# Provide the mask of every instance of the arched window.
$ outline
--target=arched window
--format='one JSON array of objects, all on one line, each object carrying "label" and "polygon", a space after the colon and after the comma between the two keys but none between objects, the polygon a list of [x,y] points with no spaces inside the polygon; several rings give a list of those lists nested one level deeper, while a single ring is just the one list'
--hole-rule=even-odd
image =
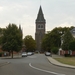
[{"label": "arched window", "polygon": [[41,25],[41,28],[43,28],[43,25]]},{"label": "arched window", "polygon": [[40,25],[38,25],[38,28],[40,28]]},{"label": "arched window", "polygon": [[43,29],[44,27],[44,26],[40,24],[39,26],[38,24],[38,29]]}]

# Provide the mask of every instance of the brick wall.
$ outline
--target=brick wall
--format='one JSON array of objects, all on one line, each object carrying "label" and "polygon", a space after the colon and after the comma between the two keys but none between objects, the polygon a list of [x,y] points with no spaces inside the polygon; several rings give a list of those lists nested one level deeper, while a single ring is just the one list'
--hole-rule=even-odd
[{"label": "brick wall", "polygon": [[[60,55],[69,54],[69,52],[67,51],[61,50],[60,53]],[[72,51],[72,55],[75,56],[75,51]]]}]

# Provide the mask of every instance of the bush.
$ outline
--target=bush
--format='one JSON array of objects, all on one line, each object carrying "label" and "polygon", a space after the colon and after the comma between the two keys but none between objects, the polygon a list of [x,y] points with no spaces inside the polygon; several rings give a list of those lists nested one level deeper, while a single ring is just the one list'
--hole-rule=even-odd
[{"label": "bush", "polygon": [[52,49],[52,53],[57,54],[59,50],[57,47],[55,47]]},{"label": "bush", "polygon": [[1,52],[0,55],[1,58],[2,56],[3,52]]},{"label": "bush", "polygon": [[64,54],[65,57],[71,57],[71,55],[69,54]]}]

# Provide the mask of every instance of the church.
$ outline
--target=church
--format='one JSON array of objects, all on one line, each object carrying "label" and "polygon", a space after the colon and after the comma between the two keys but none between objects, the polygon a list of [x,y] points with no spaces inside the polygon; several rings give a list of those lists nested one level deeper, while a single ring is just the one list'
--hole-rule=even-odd
[{"label": "church", "polygon": [[36,26],[35,35],[36,46],[36,50],[40,52],[42,51],[42,46],[41,48],[42,40],[45,34],[45,30],[46,26],[45,27],[46,21],[44,17],[43,10],[42,12],[42,7],[40,5],[39,11],[37,15],[37,18],[35,22]]}]

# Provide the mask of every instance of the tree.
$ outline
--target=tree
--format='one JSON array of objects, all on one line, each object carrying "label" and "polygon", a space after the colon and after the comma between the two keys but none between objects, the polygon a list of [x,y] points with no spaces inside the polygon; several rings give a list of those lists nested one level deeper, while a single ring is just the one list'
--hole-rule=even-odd
[{"label": "tree", "polygon": [[65,50],[69,50],[69,45],[70,43],[73,39],[73,37],[69,30],[64,34],[63,39],[62,49]]},{"label": "tree", "polygon": [[47,50],[48,51],[49,50],[50,52],[53,47],[58,47],[59,49],[60,45],[60,35],[56,32],[51,32],[47,34],[46,34],[42,42],[42,48],[46,51]]},{"label": "tree", "polygon": [[31,35],[27,35],[24,39],[24,41],[27,51],[33,51],[31,52],[35,51],[36,47],[36,43],[34,39],[33,39]]},{"label": "tree", "polygon": [[75,51],[75,39],[69,43],[69,50]]},{"label": "tree", "polygon": [[2,39],[2,48],[4,51],[8,51],[10,53],[11,51],[12,55],[12,59],[13,57],[13,51],[16,51],[17,52],[21,50],[22,46],[22,36],[18,27],[14,24],[9,24],[4,31]]},{"label": "tree", "polygon": [[51,31],[50,36],[51,48],[56,47],[58,47],[59,49],[61,42],[60,34],[56,32],[52,32]]},{"label": "tree", "polygon": [[50,40],[49,42],[50,39],[48,34],[46,34],[42,41],[42,49],[45,51],[50,51],[51,44],[50,46]]},{"label": "tree", "polygon": [[[64,27],[63,29],[62,27],[58,27],[58,28],[57,27],[52,30],[52,31],[48,31],[44,38],[43,38],[43,40],[42,40],[42,48],[43,48],[43,50],[45,50],[46,51],[47,50],[47,51],[53,49],[53,47],[58,47],[59,48],[61,46],[61,36],[63,36],[68,30],[71,30],[72,28],[75,28],[73,26],[69,28],[69,27]],[[71,35],[71,34],[70,34]],[[72,37],[72,36],[71,36]],[[72,38],[71,39],[72,39]]]},{"label": "tree", "polygon": [[59,50],[57,47],[55,47],[52,49],[52,53],[57,54]]}]

